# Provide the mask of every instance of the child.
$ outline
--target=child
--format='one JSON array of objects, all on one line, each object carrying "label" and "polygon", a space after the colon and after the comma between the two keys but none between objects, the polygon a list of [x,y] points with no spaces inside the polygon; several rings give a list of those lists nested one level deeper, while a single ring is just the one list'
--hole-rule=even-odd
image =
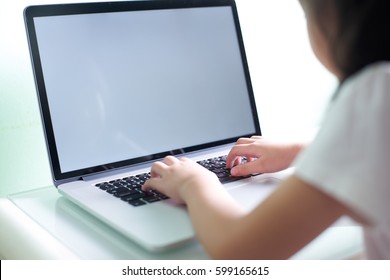
[{"label": "child", "polygon": [[[224,190],[215,175],[187,158],[178,159],[170,156],[152,166],[150,179],[144,185],[145,190],[152,188],[164,193],[181,203],[186,204],[199,240],[212,258],[223,259],[282,259],[289,258],[343,215],[348,215],[364,226],[367,258],[390,259],[390,207],[388,203],[390,196],[390,151],[388,147],[390,140],[390,39],[388,31],[390,27],[390,2],[386,0],[300,0],[307,18],[309,36],[313,51],[324,66],[340,80],[340,86],[333,99],[323,125],[313,142],[300,152],[295,162],[296,168],[294,175],[285,180],[269,197],[250,213],[245,213]],[[270,142],[260,137],[253,137],[249,139],[240,139],[230,152],[226,160],[233,176],[253,173],[277,171],[289,166],[302,147],[298,145],[281,145]],[[241,156],[246,156],[250,162],[240,164]]]}]

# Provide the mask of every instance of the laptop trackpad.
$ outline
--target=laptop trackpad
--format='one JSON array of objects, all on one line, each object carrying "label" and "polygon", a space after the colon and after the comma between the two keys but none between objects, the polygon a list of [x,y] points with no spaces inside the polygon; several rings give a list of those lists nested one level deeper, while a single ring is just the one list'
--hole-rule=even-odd
[{"label": "laptop trackpad", "polygon": [[241,184],[236,187],[229,189],[228,192],[233,196],[235,200],[237,200],[242,207],[248,211],[253,209],[271,193],[282,180],[275,178],[268,175],[260,175],[260,176],[249,178],[251,179],[245,179],[242,184]]}]

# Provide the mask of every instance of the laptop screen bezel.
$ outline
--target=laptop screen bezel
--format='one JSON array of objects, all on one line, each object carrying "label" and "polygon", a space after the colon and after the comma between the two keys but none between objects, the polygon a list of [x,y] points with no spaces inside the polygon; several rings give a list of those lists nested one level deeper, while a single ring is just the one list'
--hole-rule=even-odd
[{"label": "laptop screen bezel", "polygon": [[237,8],[234,0],[168,0],[163,1],[159,0],[152,0],[150,1],[135,1],[113,2],[87,3],[46,5],[30,6],[25,9],[24,15],[35,81],[44,129],[51,168],[54,184],[57,186],[62,183],[76,180],[85,176],[121,168],[135,164],[160,159],[168,155],[178,155],[198,150],[206,149],[211,147],[233,143],[240,137],[249,137],[254,134],[249,134],[190,147],[183,147],[179,149],[121,161],[66,172],[62,172],[51,118],[48,99],[46,91],[37,38],[35,31],[34,18],[40,17],[100,13],[105,13],[146,10],[211,7],[226,6],[231,7],[239,46],[241,54],[242,62],[253,119],[256,135],[261,135],[261,131],[257,111],[243,40],[238,15]]}]

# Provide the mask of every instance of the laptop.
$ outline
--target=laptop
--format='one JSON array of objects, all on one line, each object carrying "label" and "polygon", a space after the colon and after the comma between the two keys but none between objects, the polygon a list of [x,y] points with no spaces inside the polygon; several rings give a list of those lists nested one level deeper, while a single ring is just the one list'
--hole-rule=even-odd
[{"label": "laptop", "polygon": [[[148,177],[152,163],[168,155],[185,156],[214,171],[224,184],[246,205],[258,195],[253,194],[255,178],[232,178],[224,166],[224,157],[238,138],[261,134],[236,6],[234,0],[151,0],[29,6],[24,13],[32,63],[54,185],[62,195],[147,250],[160,251],[175,247],[194,239],[195,234],[185,207],[178,205],[168,197],[156,192],[141,192],[140,187]],[[239,187],[251,186],[241,193]]]}]

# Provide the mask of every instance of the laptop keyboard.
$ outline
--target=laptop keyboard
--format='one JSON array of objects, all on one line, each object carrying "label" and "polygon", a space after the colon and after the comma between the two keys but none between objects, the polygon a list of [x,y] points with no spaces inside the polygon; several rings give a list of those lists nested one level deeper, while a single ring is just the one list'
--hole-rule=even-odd
[{"label": "laptop keyboard", "polygon": [[[95,186],[134,206],[140,206],[170,198],[163,194],[153,190],[147,191],[142,191],[142,186],[150,177],[150,173],[144,173],[140,174],[97,184]],[[242,179],[247,177],[234,177],[230,175],[230,171],[226,167],[226,156],[221,156],[196,162],[217,175],[217,176],[222,184]]]},{"label": "laptop keyboard", "polygon": [[222,184],[223,184],[239,180],[245,178],[249,177],[251,176],[243,177],[234,177],[230,175],[230,169],[226,169],[226,157],[228,156],[219,156],[221,157],[216,157],[196,162],[212,172],[216,174]]}]

